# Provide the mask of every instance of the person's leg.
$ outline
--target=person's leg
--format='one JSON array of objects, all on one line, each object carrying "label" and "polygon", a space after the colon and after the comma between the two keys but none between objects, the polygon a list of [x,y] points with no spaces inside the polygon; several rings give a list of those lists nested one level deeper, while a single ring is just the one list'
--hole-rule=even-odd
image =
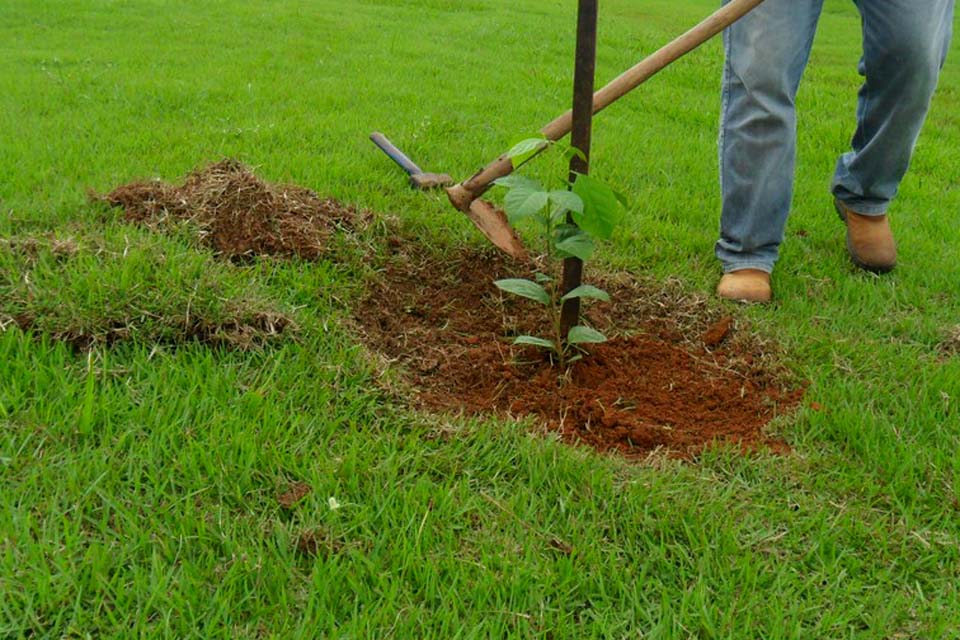
[{"label": "person's leg", "polygon": [[858,69],[866,79],[860,90],[857,111],[857,128],[852,141],[852,151],[842,155],[837,164],[832,191],[842,208],[867,216],[878,216],[885,213],[908,167],[913,150],[928,110],[949,45],[953,18],[954,0],[854,0],[863,18],[863,56]]},{"label": "person's leg", "polygon": [[783,236],[792,196],[796,148],[796,123],[794,101],[803,71],[807,63],[823,0],[767,0],[724,32],[725,60],[722,88],[722,103],[719,146],[722,201],[720,238],[716,245],[716,253],[726,272],[755,269],[769,273],[773,268]]}]

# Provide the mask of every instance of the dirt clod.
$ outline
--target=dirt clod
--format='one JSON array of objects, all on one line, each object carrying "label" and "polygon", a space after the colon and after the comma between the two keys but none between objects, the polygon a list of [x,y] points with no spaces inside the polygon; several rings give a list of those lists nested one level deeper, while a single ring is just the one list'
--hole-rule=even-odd
[{"label": "dirt clod", "polygon": [[200,240],[225,257],[239,259],[260,256],[298,257],[309,260],[321,257],[325,252],[330,234],[337,228],[355,228],[364,217],[355,209],[331,199],[322,199],[311,191],[298,186],[269,184],[256,177],[250,168],[235,160],[228,159],[192,172],[179,187],[156,180],[135,182],[118,187],[99,199],[124,209],[126,219],[155,227],[185,220],[195,225]]},{"label": "dirt clod", "polygon": [[312,488],[308,484],[301,482],[296,482],[291,484],[287,491],[280,495],[277,500],[280,505],[286,509],[291,509],[311,492]]},{"label": "dirt clod", "polygon": [[716,347],[725,340],[730,333],[733,327],[733,318],[730,316],[725,316],[712,325],[703,336],[703,342],[706,347]]},{"label": "dirt clod", "polygon": [[764,427],[775,417],[791,411],[804,395],[800,385],[788,383],[789,375],[775,364],[775,349],[742,329],[732,332],[733,320],[712,309],[705,301],[668,286],[646,284],[623,273],[591,281],[609,291],[613,303],[591,303],[584,314],[586,323],[608,334],[609,342],[591,347],[589,355],[573,365],[564,379],[543,353],[527,347],[514,347],[507,335],[545,334],[538,305],[501,294],[491,282],[502,277],[531,277],[533,265],[514,262],[491,252],[465,251],[455,258],[422,256],[408,250],[392,257],[368,296],[357,308],[356,319],[369,345],[403,367],[416,393],[415,404],[433,410],[532,418],[567,441],[636,457],[661,449],[675,456],[692,456],[716,442],[786,451],[788,446],[767,434]]}]

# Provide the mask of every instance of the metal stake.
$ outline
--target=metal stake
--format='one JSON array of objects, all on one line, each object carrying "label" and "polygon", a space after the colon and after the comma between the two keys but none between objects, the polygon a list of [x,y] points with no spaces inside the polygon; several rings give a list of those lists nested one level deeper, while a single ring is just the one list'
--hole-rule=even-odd
[{"label": "metal stake", "polygon": [[[579,0],[577,34],[571,141],[572,146],[582,152],[583,157],[573,156],[570,162],[570,183],[574,182],[578,174],[587,174],[589,170],[589,158],[591,142],[596,51],[598,4],[598,0]],[[582,284],[583,263],[579,258],[571,257],[564,261],[561,293],[565,294]],[[561,335],[566,339],[569,329],[579,324],[580,310],[580,301],[578,297],[564,302],[561,312]],[[573,225],[572,217],[568,214],[567,221]]]}]

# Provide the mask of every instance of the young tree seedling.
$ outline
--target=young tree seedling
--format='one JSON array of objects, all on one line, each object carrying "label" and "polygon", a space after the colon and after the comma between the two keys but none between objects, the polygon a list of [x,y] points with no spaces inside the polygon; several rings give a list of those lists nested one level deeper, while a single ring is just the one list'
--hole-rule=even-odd
[{"label": "young tree seedling", "polygon": [[[544,306],[550,334],[544,336],[522,335],[514,339],[514,344],[531,345],[550,351],[562,371],[583,355],[578,352],[582,345],[604,342],[607,338],[600,332],[581,324],[574,325],[564,336],[561,321],[562,305],[570,299],[594,299],[610,301],[609,294],[593,285],[583,284],[564,294],[558,274],[563,260],[572,256],[586,261],[594,254],[597,240],[609,239],[622,217],[621,198],[607,185],[585,174],[577,174],[570,189],[548,190],[537,180],[514,174],[497,180],[496,184],[508,189],[503,203],[510,223],[529,219],[536,223],[545,258],[545,270],[537,273],[534,280],[515,278],[498,280],[494,284],[503,291],[532,300]],[[557,145],[540,137],[519,142],[509,153],[516,165],[520,165],[543,145]],[[579,154],[578,150],[566,148],[567,155]]]}]

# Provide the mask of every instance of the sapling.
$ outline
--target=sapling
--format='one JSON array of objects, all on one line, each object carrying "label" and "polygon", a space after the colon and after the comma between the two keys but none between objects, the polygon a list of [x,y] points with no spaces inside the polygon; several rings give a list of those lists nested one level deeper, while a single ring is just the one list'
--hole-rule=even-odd
[{"label": "sapling", "polygon": [[[575,298],[610,301],[609,294],[595,286],[583,284],[564,294],[557,275],[559,266],[565,258],[573,256],[586,262],[594,253],[597,240],[609,239],[621,218],[621,198],[607,185],[585,174],[577,174],[573,184],[566,189],[550,190],[534,179],[514,174],[497,180],[495,184],[507,188],[504,205],[509,221],[513,223],[527,219],[535,221],[543,248],[546,268],[535,273],[535,279],[511,278],[499,280],[494,283],[500,290],[535,301],[544,307],[550,332],[545,336],[521,335],[515,338],[514,344],[535,346],[551,352],[562,372],[571,363],[581,358],[582,345],[605,342],[607,338],[599,331],[583,325],[572,326],[566,335],[562,335],[561,311],[564,301]],[[534,138],[519,143],[508,153],[517,167],[545,146],[557,144],[544,139]],[[575,149],[566,148],[568,154],[580,153]],[[568,213],[574,224],[568,223]]]}]

